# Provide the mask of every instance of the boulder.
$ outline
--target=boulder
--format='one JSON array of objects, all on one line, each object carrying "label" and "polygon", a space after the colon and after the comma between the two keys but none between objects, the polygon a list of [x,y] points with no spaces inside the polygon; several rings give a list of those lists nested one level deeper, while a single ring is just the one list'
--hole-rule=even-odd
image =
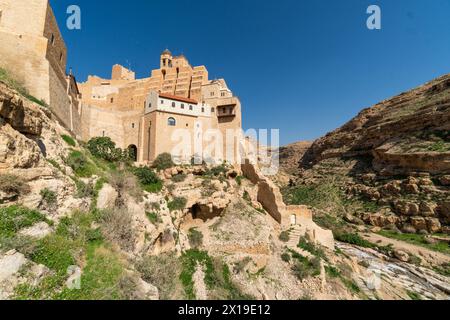
[{"label": "boulder", "polygon": [[393,253],[396,259],[397,258],[399,260],[403,262],[408,262],[410,257],[408,253],[404,251],[400,250],[394,250]]},{"label": "boulder", "polygon": [[41,239],[44,238],[52,232],[52,228],[45,222],[40,222],[28,228],[24,229],[22,229],[19,233],[24,236],[32,237],[37,239]]},{"label": "boulder", "polygon": [[441,231],[442,227],[440,222],[439,219],[435,218],[425,218],[428,230],[431,233],[437,233]]},{"label": "boulder", "polygon": [[110,185],[108,184],[104,184],[102,188],[99,192],[97,200],[97,208],[102,209],[114,208],[116,200],[118,196],[118,192]]},{"label": "boulder", "polygon": [[412,217],[410,220],[411,224],[417,231],[424,230],[428,230],[427,222],[425,218],[421,217]]},{"label": "boulder", "polygon": [[435,203],[425,202],[421,202],[419,206],[420,215],[426,217],[434,217],[436,213],[436,209],[437,205]]}]

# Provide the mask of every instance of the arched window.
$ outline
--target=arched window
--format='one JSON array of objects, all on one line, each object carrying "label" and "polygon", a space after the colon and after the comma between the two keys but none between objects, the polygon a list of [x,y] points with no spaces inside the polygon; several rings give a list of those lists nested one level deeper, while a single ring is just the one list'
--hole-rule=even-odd
[{"label": "arched window", "polygon": [[176,121],[173,117],[169,117],[171,118],[168,118],[168,125],[171,126],[176,126]]}]

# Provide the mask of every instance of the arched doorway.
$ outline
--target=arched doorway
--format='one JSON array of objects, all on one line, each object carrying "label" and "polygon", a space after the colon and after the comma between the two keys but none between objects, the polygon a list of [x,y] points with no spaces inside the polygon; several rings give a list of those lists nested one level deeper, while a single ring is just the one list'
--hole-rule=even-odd
[{"label": "arched doorway", "polygon": [[134,161],[135,163],[137,160],[137,146],[135,145],[131,145],[127,148],[128,150],[130,159]]}]

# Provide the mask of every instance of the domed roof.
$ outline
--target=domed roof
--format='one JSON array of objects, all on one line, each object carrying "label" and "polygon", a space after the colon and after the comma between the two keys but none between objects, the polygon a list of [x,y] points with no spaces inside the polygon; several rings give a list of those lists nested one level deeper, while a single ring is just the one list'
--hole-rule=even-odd
[{"label": "domed roof", "polygon": [[172,55],[172,53],[167,49],[165,49],[162,53],[162,55]]}]

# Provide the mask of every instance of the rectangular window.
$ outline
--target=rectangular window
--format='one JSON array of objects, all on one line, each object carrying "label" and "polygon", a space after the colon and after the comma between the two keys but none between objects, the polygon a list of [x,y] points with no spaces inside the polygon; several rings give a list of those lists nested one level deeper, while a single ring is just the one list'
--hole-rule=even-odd
[{"label": "rectangular window", "polygon": [[164,104],[164,100],[161,100],[161,104]]},{"label": "rectangular window", "polygon": [[148,108],[151,108],[153,106],[151,105],[153,104],[149,103]]},{"label": "rectangular window", "polygon": [[214,92],[212,92],[211,91],[210,96],[214,96]]},{"label": "rectangular window", "polygon": [[114,98],[111,98],[110,101],[112,104],[114,102]]},{"label": "rectangular window", "polygon": [[211,107],[211,112],[214,113],[215,111],[214,106],[212,109]]},{"label": "rectangular window", "polygon": [[202,112],[203,114],[205,112],[205,108],[203,106],[201,110]]},{"label": "rectangular window", "polygon": [[51,41],[50,41],[52,45],[54,45],[55,39],[55,37],[53,33],[51,36]]},{"label": "rectangular window", "polygon": [[132,127],[134,130],[135,127],[135,123],[132,123]]},{"label": "rectangular window", "polygon": [[193,106],[191,104],[189,107],[189,110],[193,111],[191,110],[193,110]]},{"label": "rectangular window", "polygon": [[181,105],[181,109],[185,109],[183,108],[185,107],[183,103]]},{"label": "rectangular window", "polygon": [[63,58],[63,54],[61,51],[60,56],[60,62],[62,62]]}]

